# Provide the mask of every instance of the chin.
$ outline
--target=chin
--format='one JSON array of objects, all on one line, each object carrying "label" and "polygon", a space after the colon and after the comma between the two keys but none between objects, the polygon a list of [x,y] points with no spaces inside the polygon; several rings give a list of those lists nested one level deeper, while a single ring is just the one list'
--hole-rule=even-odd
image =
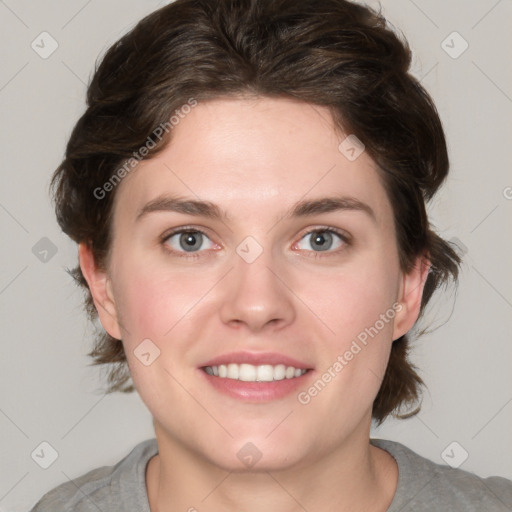
[{"label": "chin", "polygon": [[294,439],[293,435],[275,436],[272,440],[273,434],[268,437],[268,432],[259,436],[257,435],[238,436],[234,439],[231,439],[223,445],[219,442],[213,451],[207,450],[203,453],[213,464],[227,471],[239,473],[249,472],[258,473],[286,470],[301,464],[308,458],[305,443]]}]

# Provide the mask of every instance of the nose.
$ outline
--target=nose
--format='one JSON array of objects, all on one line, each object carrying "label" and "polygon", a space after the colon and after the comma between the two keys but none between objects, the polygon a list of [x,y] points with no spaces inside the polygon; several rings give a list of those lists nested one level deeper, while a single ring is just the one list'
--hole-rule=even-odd
[{"label": "nose", "polygon": [[233,269],[228,275],[224,284],[222,302],[220,309],[220,314],[222,322],[229,326],[239,328],[243,326],[250,331],[255,333],[269,328],[280,329],[292,323],[295,319],[296,313],[291,290],[284,284],[286,281],[271,260],[269,255],[265,250],[255,262],[248,263],[236,255]]}]

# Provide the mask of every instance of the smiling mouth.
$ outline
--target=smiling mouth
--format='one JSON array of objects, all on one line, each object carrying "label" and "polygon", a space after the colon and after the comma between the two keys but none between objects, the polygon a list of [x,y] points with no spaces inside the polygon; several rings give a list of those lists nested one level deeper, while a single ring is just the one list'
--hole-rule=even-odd
[{"label": "smiling mouth", "polygon": [[296,368],[292,366],[287,366],[283,364],[273,365],[253,365],[244,363],[242,364],[230,363],[210,366],[206,366],[201,369],[209,375],[224,379],[228,379],[249,382],[269,382],[278,381],[286,379],[292,379],[300,377],[306,373],[309,369]]}]

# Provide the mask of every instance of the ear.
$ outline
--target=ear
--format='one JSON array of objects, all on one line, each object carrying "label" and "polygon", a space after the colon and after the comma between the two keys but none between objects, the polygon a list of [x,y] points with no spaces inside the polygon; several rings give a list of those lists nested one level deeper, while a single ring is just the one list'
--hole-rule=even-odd
[{"label": "ear", "polygon": [[424,286],[431,266],[431,263],[426,255],[422,255],[417,257],[415,264],[409,273],[403,275],[400,287],[397,301],[402,307],[397,310],[394,323],[393,340],[400,338],[410,330],[418,318],[420,309]]},{"label": "ear", "polygon": [[84,243],[79,243],[79,261],[82,272],[87,282],[93,298],[94,304],[98,313],[101,324],[109,335],[117,339],[122,339],[121,331],[119,322],[110,279],[105,271],[98,269],[90,246]]}]

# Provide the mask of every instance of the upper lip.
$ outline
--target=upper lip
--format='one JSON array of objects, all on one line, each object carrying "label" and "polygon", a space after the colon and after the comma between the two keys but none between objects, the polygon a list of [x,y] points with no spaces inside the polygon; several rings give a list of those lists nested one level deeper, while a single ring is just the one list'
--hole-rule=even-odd
[{"label": "upper lip", "polygon": [[264,365],[275,365],[282,364],[286,366],[291,366],[297,369],[310,369],[311,366],[294,358],[281,354],[273,352],[231,352],[214,357],[200,366],[202,367],[211,366],[226,365],[231,363],[238,364],[250,364],[255,366]]}]

